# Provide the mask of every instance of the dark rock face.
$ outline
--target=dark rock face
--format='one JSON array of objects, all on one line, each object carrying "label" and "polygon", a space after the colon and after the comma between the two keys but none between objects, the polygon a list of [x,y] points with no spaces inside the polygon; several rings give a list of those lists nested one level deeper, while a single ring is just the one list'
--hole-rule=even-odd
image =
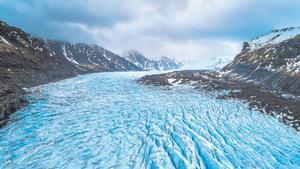
[{"label": "dark rock face", "polygon": [[242,51],[246,50],[246,49],[250,48],[250,44],[248,42],[244,42]]},{"label": "dark rock face", "polygon": [[25,93],[18,87],[14,86],[10,86],[2,84],[0,84],[0,127],[4,125],[6,122],[6,120],[12,112],[13,112],[27,104],[26,100],[21,96]]},{"label": "dark rock face", "polygon": [[72,44],[67,42],[55,41],[33,37],[19,29],[8,25],[5,23],[0,21],[0,87],[0,103],[1,107],[0,116],[0,121],[3,121],[10,114],[22,106],[25,102],[23,98],[23,87],[30,87],[47,83],[75,76],[81,74],[108,71],[140,71],[142,69],[121,57],[105,49],[95,45],[93,46],[85,44]]},{"label": "dark rock face", "polygon": [[140,68],[144,70],[161,70],[159,71],[167,70],[174,70],[178,69],[183,66],[182,63],[179,63],[167,57],[161,57],[161,59],[159,60],[153,60],[149,59],[139,52],[132,50],[125,52],[123,56],[125,59],[133,63]]}]

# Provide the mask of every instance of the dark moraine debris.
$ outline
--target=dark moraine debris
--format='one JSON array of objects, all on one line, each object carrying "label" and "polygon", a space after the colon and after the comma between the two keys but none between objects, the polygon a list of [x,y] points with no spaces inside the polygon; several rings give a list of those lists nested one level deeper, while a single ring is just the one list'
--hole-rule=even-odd
[{"label": "dark moraine debris", "polygon": [[10,85],[0,84],[0,127],[1,127],[6,124],[9,115],[27,104],[27,101],[24,99],[23,94],[24,96],[24,91],[18,87],[16,86]]}]

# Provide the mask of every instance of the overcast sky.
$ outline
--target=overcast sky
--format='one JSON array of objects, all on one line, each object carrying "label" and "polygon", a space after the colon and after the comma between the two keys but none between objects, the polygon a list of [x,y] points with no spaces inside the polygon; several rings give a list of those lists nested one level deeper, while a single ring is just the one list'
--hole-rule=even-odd
[{"label": "overcast sky", "polygon": [[0,19],[12,25],[19,27],[33,35],[41,37],[76,42],[84,42],[98,45],[108,49],[118,54],[130,49],[135,49],[152,58],[163,56],[173,57],[197,65],[202,66],[208,63],[211,58],[218,57],[230,57],[234,56],[241,50],[242,42],[251,40],[254,37],[268,32],[273,29],[295,26],[300,26],[300,0],[76,0],[0,0]]}]

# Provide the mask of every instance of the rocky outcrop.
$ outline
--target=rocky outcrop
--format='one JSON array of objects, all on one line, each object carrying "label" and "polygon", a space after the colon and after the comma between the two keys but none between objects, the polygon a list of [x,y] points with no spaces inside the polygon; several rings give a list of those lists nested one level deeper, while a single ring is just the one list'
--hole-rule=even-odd
[{"label": "rocky outcrop", "polygon": [[23,88],[31,87],[75,76],[81,74],[108,71],[137,71],[142,70],[139,67],[123,58],[101,47],[95,45],[81,44],[74,44],[66,42],[57,41],[44,39],[33,37],[20,29],[15,27],[10,26],[3,22],[0,22],[0,106],[0,119],[1,123],[14,111],[26,103],[23,98]]},{"label": "rocky outcrop", "polygon": [[27,102],[23,97],[24,91],[19,88],[20,87],[10,85],[0,84],[0,127],[6,124],[6,120],[12,112],[14,112],[18,109],[22,107],[27,104]]},{"label": "rocky outcrop", "polygon": [[139,52],[138,51],[130,50],[131,51],[126,51],[123,55],[124,58],[129,61],[133,63],[140,68],[147,71],[148,70],[157,70],[161,71],[170,70],[175,70],[180,68],[184,65],[181,63],[177,62],[174,60],[167,57],[162,57],[158,60],[153,60],[149,59]]}]

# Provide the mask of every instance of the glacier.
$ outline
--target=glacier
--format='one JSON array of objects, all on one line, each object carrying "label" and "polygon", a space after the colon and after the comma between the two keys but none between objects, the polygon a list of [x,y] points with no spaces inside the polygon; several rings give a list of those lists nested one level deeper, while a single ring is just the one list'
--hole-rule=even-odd
[{"label": "glacier", "polygon": [[29,101],[29,105],[12,115],[9,124],[0,130],[0,168],[131,168],[251,168],[300,168],[300,134],[293,129],[274,118],[256,111],[249,110],[247,104],[236,100],[227,100],[215,99],[218,93],[195,90],[187,86],[178,85],[171,88],[162,88],[140,85],[135,82],[136,79],[151,72],[123,72],[119,73],[98,73],[80,76],[58,82],[36,87],[30,89],[32,92],[26,96]]}]

